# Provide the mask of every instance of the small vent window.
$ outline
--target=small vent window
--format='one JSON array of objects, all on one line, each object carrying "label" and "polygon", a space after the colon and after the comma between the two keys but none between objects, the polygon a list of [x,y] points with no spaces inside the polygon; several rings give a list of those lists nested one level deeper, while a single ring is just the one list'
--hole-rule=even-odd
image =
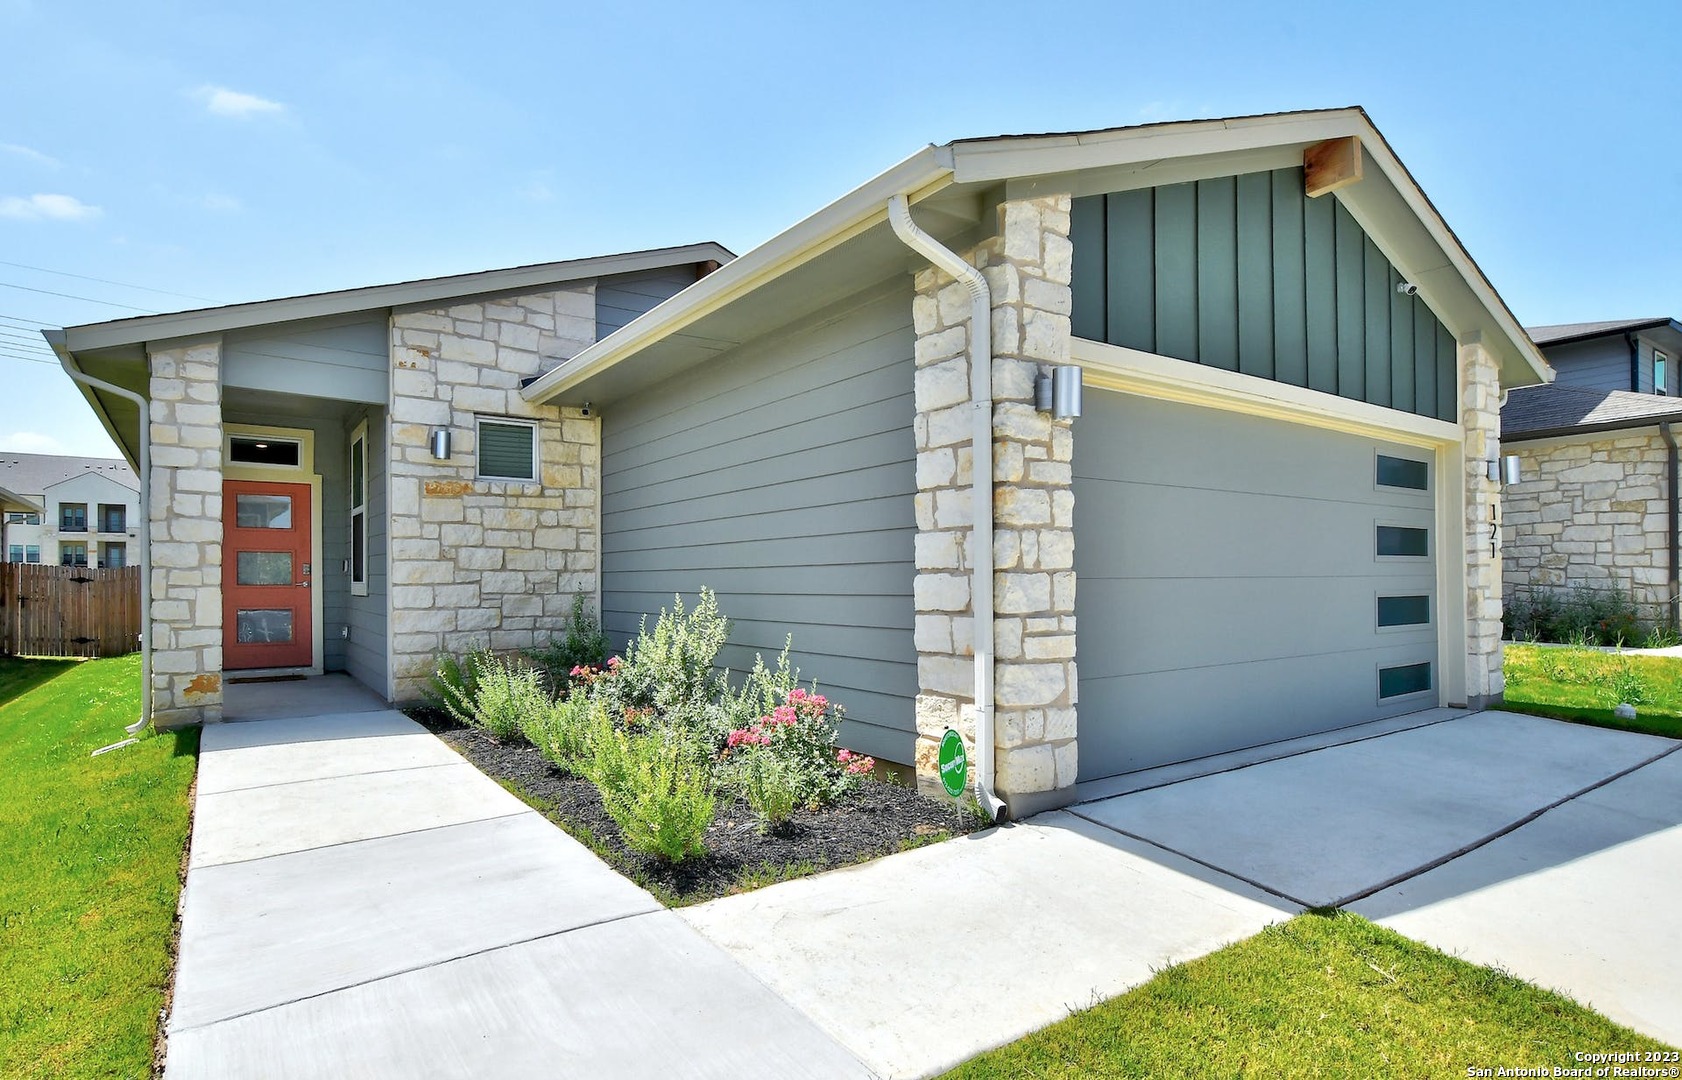
[{"label": "small vent window", "polygon": [[1381,486],[1422,491],[1427,491],[1429,487],[1429,466],[1427,462],[1378,454],[1377,458],[1376,477],[1377,484]]},{"label": "small vent window", "polygon": [[1430,606],[1428,596],[1422,595],[1407,596],[1382,596],[1378,598],[1377,622],[1378,628],[1425,625],[1430,623]]},{"label": "small vent window", "polygon": [[1379,525],[1376,529],[1376,555],[1381,556],[1424,557],[1429,556],[1429,534],[1428,529],[1397,526]]},{"label": "small vent window", "polygon": [[1379,669],[1379,696],[1381,700],[1427,691],[1432,689],[1431,666],[1429,662],[1385,668]]},{"label": "small vent window", "polygon": [[301,444],[298,440],[253,436],[231,436],[229,440],[228,456],[230,463],[290,468],[299,468],[301,463]]},{"label": "small vent window", "polygon": [[490,479],[533,481],[537,478],[536,445],[536,425],[521,421],[481,419],[478,424],[478,469],[480,477]]}]

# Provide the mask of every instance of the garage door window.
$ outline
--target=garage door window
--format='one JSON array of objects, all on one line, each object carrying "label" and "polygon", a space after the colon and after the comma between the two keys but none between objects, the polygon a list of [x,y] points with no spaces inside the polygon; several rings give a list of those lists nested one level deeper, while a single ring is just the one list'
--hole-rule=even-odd
[{"label": "garage door window", "polygon": [[1382,628],[1403,627],[1428,625],[1430,621],[1430,608],[1428,595],[1412,595],[1408,596],[1379,596],[1377,610],[1377,627]]},{"label": "garage door window", "polygon": [[1431,663],[1425,662],[1416,664],[1383,668],[1379,669],[1379,698],[1383,700],[1431,690]]},{"label": "garage door window", "polygon": [[1376,555],[1383,557],[1429,557],[1429,531],[1424,528],[1384,525],[1377,525],[1376,530]]},{"label": "garage door window", "polygon": [[1429,491],[1429,466],[1427,462],[1390,456],[1380,453],[1376,459],[1376,481],[1378,486],[1423,491]]}]

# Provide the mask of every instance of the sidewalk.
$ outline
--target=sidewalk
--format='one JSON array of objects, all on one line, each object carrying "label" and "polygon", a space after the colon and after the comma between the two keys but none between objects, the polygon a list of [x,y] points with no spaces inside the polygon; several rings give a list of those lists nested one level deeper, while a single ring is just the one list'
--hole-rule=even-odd
[{"label": "sidewalk", "polygon": [[210,726],[203,732],[195,819],[174,995],[167,1026],[168,1080],[292,1077],[863,1077],[871,1074],[859,1061],[717,947],[401,714],[382,709]]}]

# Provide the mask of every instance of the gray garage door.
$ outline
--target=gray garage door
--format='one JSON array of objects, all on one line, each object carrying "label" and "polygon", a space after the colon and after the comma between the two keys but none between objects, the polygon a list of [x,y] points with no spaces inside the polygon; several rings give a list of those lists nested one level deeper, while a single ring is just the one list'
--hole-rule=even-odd
[{"label": "gray garage door", "polygon": [[1438,479],[1431,452],[1272,420],[1094,390],[1076,427],[1075,490],[1081,780],[1092,779],[1370,721],[1436,705],[1437,679],[1434,497]]}]

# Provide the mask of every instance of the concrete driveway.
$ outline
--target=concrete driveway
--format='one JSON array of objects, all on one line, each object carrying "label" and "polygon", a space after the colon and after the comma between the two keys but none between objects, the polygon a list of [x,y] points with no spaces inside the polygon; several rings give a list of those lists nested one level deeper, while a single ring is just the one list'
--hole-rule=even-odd
[{"label": "concrete driveway", "polygon": [[1484,712],[1075,806],[1072,813],[1156,847],[1164,858],[1187,858],[1301,906],[1343,906],[1434,946],[1561,991],[1625,1024],[1682,1045],[1682,926],[1673,913],[1682,888],[1682,755],[1675,741],[1501,712]]}]

